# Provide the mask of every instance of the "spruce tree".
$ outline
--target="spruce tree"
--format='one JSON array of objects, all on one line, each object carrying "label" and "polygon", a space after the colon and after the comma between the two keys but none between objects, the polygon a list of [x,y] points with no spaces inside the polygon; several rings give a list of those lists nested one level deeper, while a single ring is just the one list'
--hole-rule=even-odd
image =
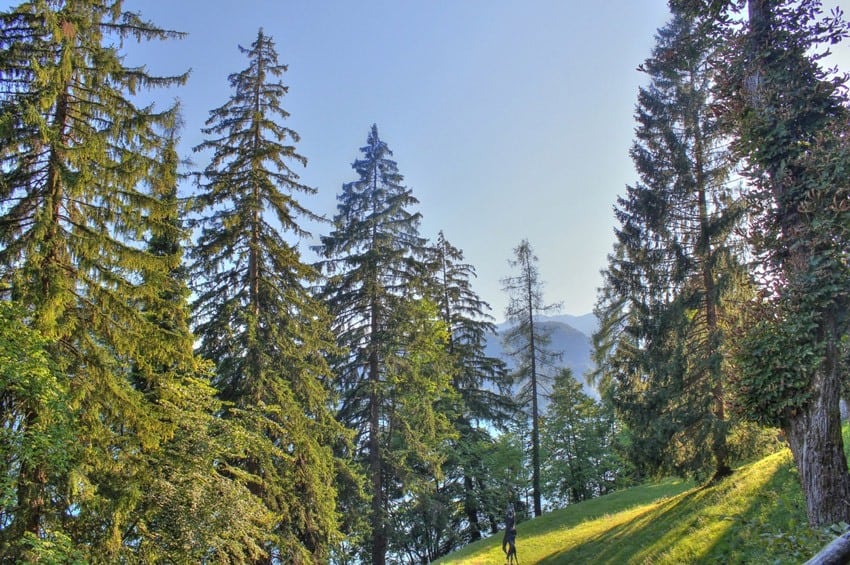
[{"label": "spruce tree", "polygon": [[334,482],[342,462],[335,457],[332,448],[346,436],[328,409],[328,393],[323,384],[330,374],[323,353],[333,348],[329,317],[322,303],[312,296],[309,285],[316,283],[319,273],[301,259],[297,244],[288,242],[283,233],[295,239],[309,235],[299,222],[318,218],[295,198],[300,194],[311,194],[316,190],[301,183],[292,165],[307,163],[292,145],[300,140],[296,132],[282,125],[288,114],[281,105],[288,88],[279,81],[287,66],[280,64],[273,40],[261,30],[249,48],[239,48],[249,61],[246,69],[228,76],[233,92],[227,103],[211,111],[203,133],[209,137],[195,149],[210,152],[209,164],[198,177],[197,211],[205,215],[200,220],[201,231],[193,251],[194,323],[199,340],[198,353],[215,364],[214,385],[227,405],[224,416],[245,431],[238,456],[229,460],[231,476],[241,478],[275,516],[274,537],[267,548],[271,559],[295,562],[323,562],[340,536]]},{"label": "spruce tree", "polygon": [[423,260],[426,242],[417,232],[421,216],[410,209],[419,202],[405,185],[388,145],[380,139],[376,125],[372,126],[360,158],[352,164],[358,178],[343,185],[331,233],[323,237],[319,248],[328,277],[324,294],[333,314],[338,343],[344,352],[332,361],[340,397],[338,417],[358,434],[357,455],[369,480],[370,509],[369,558],[374,564],[385,564],[390,546],[392,515],[413,487],[438,474],[443,453],[441,448],[451,429],[447,418],[436,410],[450,393],[450,366],[444,347],[449,334],[428,291],[422,287],[427,268]]},{"label": "spruce tree", "polygon": [[425,287],[438,307],[440,317],[449,332],[445,347],[452,366],[452,386],[457,395],[438,408],[448,415],[457,435],[445,449],[445,461],[442,467],[442,478],[434,476],[403,501],[395,514],[391,545],[399,546],[401,553],[422,561],[431,561],[482,537],[482,533],[498,527],[493,517],[502,515],[505,498],[486,460],[496,449],[495,435],[516,410],[510,396],[509,375],[502,360],[488,356],[486,352],[487,336],[495,334],[495,327],[489,314],[489,306],[472,290],[475,268],[464,261],[463,252],[452,245],[440,231],[435,242],[428,246],[426,257],[428,272]]},{"label": "spruce tree", "polygon": [[[255,561],[264,555],[268,532],[274,525],[273,516],[242,482],[234,478],[221,463],[239,455],[233,446],[239,444],[239,428],[217,416],[223,412],[223,404],[215,398],[215,389],[209,384],[209,364],[193,356],[182,359],[161,359],[156,381],[145,381],[140,375],[136,385],[150,400],[163,408],[167,420],[177,423],[172,434],[159,450],[148,455],[151,471],[140,478],[138,490],[142,495],[132,518],[136,557],[145,562],[171,561]],[[195,339],[189,329],[189,309],[188,270],[181,260],[188,233],[182,228],[183,208],[177,194],[180,161],[176,150],[177,138],[173,130],[161,163],[149,181],[151,192],[168,207],[169,213],[151,229],[148,249],[153,255],[171,257],[173,266],[161,282],[163,302],[144,306],[144,313],[156,326],[165,330],[188,351],[192,351]]]},{"label": "spruce tree", "polygon": [[[125,537],[138,497],[139,478],[150,472],[150,461],[140,454],[157,451],[175,428],[162,409],[136,385],[161,380],[156,373],[163,359],[182,360],[192,356],[181,340],[142,312],[146,308],[164,311],[163,282],[176,257],[149,253],[145,243],[151,232],[169,214],[169,209],[146,188],[169,143],[166,131],[174,122],[176,109],[139,106],[133,98],[144,89],[182,84],[186,76],[158,77],[143,67],[126,67],[120,47],[124,40],[161,40],[180,37],[124,10],[121,2],[85,1],[70,3],[26,2],[0,16],[0,198],[0,278],[3,292],[25,307],[34,330],[46,339],[46,348],[76,419],[74,457],[65,469],[52,468],[48,461],[32,459],[20,465],[14,515],[7,518],[3,536],[47,540],[61,530],[86,557],[118,561],[138,540]],[[45,417],[37,405],[19,421],[23,430],[39,426]]]},{"label": "spruce tree", "polygon": [[714,78],[708,61],[716,47],[716,38],[706,31],[704,21],[674,10],[672,21],[659,31],[653,55],[640,67],[651,77],[651,84],[640,89],[636,113],[638,125],[631,155],[640,178],[618,201],[617,254],[611,254],[599,306],[606,336],[597,335],[597,357],[613,388],[610,395],[633,435],[633,458],[646,471],[672,470],[685,474],[711,471],[718,477],[730,473],[726,387],[722,314],[725,294],[739,278],[732,231],[740,217],[740,208],[728,189],[730,162],[710,94]]},{"label": "spruce tree", "polygon": [[551,330],[541,323],[540,316],[560,308],[559,304],[546,305],[543,299],[543,284],[536,264],[538,260],[528,240],[523,240],[514,250],[514,258],[508,263],[518,270],[518,274],[502,279],[503,289],[509,294],[509,303],[506,309],[506,317],[511,326],[504,337],[510,353],[517,361],[518,367],[513,378],[523,385],[520,401],[527,408],[531,424],[531,452],[533,505],[534,517],[542,515],[540,468],[540,399],[544,392],[544,380],[561,356],[550,349]]}]

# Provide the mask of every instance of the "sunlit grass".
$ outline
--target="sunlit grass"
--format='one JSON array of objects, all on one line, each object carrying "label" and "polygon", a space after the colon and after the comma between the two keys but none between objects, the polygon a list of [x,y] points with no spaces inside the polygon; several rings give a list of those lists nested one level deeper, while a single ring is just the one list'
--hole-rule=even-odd
[{"label": "sunlit grass", "polygon": [[[831,537],[827,534],[807,528],[804,502],[790,452],[784,450],[752,464],[740,468],[731,476],[713,485],[697,486],[680,481],[667,481],[654,485],[637,487],[571,506],[518,525],[517,547],[519,560],[524,565],[535,563],[613,563],[685,564],[690,563],[800,563],[818,551]],[[501,533],[444,558],[438,563],[472,565],[493,565],[505,562],[501,550]]]}]

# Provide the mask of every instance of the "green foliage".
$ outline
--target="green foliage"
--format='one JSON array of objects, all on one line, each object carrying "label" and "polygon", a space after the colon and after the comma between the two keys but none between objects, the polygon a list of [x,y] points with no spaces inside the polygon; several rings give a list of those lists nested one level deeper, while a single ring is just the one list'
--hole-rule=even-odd
[{"label": "green foliage", "polygon": [[224,408],[214,400],[214,391],[203,378],[185,378],[176,394],[164,394],[168,409],[180,420],[172,438],[161,451],[151,455],[152,472],[146,477],[137,515],[137,556],[145,562],[168,560],[191,562],[210,562],[239,563],[255,561],[267,555],[266,544],[271,542],[277,517],[247,487],[241,477],[235,476],[226,462],[237,459],[250,451],[256,438],[247,434],[231,421],[215,417]]},{"label": "green foliage", "polygon": [[743,207],[728,186],[731,164],[711,94],[717,71],[709,64],[719,44],[711,22],[672,5],[672,20],[659,31],[653,53],[641,67],[652,81],[639,91],[636,115],[638,125],[631,155],[640,179],[617,202],[617,242],[609,259],[596,309],[602,325],[594,337],[596,378],[629,432],[629,457],[642,473],[674,473],[687,475],[724,474],[729,472],[727,397],[728,361],[728,321],[735,311],[730,296],[747,288],[737,255],[740,245],[733,232],[741,221]]},{"label": "green foliage", "polygon": [[[0,278],[4,295],[10,296],[27,311],[27,325],[42,336],[64,409],[74,414],[73,445],[66,461],[48,460],[19,466],[17,505],[6,523],[15,539],[72,555],[69,544],[88,559],[116,561],[133,554],[136,541],[133,530],[141,496],[157,454],[174,433],[176,417],[165,409],[152,389],[170,384],[171,373],[159,374],[164,364],[192,365],[190,338],[162,324],[161,314],[170,308],[172,285],[166,282],[181,257],[176,253],[149,253],[148,240],[173,218],[174,209],[152,186],[173,154],[172,131],[178,116],[176,106],[161,109],[135,104],[141,90],[183,84],[186,75],[167,77],[151,75],[145,67],[126,68],[121,47],[124,40],[164,40],[181,34],[161,29],[124,9],[121,2],[86,1],[70,3],[26,2],[0,15],[0,65],[3,87],[0,97],[0,201]],[[34,403],[14,423],[28,429],[66,412]]]},{"label": "green foliage", "polygon": [[616,489],[624,480],[623,474],[627,467],[619,458],[615,444],[617,431],[612,413],[583,392],[581,385],[573,376],[569,369],[564,369],[556,376],[541,431],[541,440],[543,455],[543,497],[557,507],[564,506],[605,494]]},{"label": "green foliage", "polygon": [[493,516],[501,516],[507,500],[505,492],[492,476],[496,467],[486,464],[485,460],[496,447],[493,435],[513,415],[515,408],[509,394],[509,376],[503,361],[488,356],[486,352],[487,335],[496,333],[487,305],[473,290],[471,284],[475,274],[474,267],[464,262],[463,252],[452,246],[441,231],[428,255],[427,262],[433,281],[427,285],[439,305],[439,315],[449,331],[446,347],[452,367],[452,383],[456,394],[450,405],[439,407],[450,416],[457,435],[445,449],[445,460],[442,466],[444,477],[437,488],[428,489],[417,504],[428,511],[419,512],[426,525],[413,524],[422,534],[408,537],[411,550],[428,548],[432,553],[422,555],[422,559],[431,559],[481,537],[482,531],[495,527],[491,522]]},{"label": "green foliage", "polygon": [[[429,284],[425,242],[418,234],[420,215],[409,210],[418,202],[406,186],[388,147],[373,124],[360,158],[352,164],[358,179],[343,185],[331,233],[321,238],[322,264],[329,276],[322,294],[334,317],[334,329],[341,352],[330,357],[339,396],[338,418],[356,431],[355,456],[369,479],[371,500],[369,512],[370,532],[361,535],[368,539],[370,556],[363,554],[359,558],[385,563],[387,552],[399,548],[398,540],[390,547],[392,518],[407,510],[409,488],[421,493],[422,481],[440,480],[447,442],[452,438],[449,416],[441,411],[455,402],[451,387],[453,366],[447,349],[449,328],[442,321],[431,297],[436,294]],[[362,510],[361,500],[349,500],[346,513]]]},{"label": "green foliage", "polygon": [[[755,323],[746,344],[765,353],[760,356],[743,351],[741,375],[745,409],[751,417],[782,424],[794,453],[806,494],[808,517],[813,525],[850,520],[847,506],[841,502],[850,496],[850,476],[842,453],[837,408],[843,380],[841,344],[850,329],[848,316],[850,276],[846,260],[848,229],[846,174],[849,163],[847,77],[822,67],[831,47],[850,36],[850,26],[838,8],[826,15],[819,0],[747,2],[748,19],[737,18],[744,4],[718,3],[720,11],[710,16],[722,25],[726,45],[714,67],[722,70],[716,88],[728,124],[734,150],[748,181],[747,199],[751,207],[748,231],[754,268],[761,290]],[[695,3],[687,8],[693,12],[705,9]]]},{"label": "green foliage", "polygon": [[[70,391],[48,356],[48,340],[26,325],[24,309],[8,301],[0,301],[0,415],[0,523],[0,561],[45,559],[63,562],[74,555],[73,547],[54,510],[54,506],[64,494],[62,487],[66,475],[80,454],[75,445],[73,415],[68,408]],[[21,516],[27,514],[26,496],[37,497],[51,518],[42,518],[51,530],[42,537],[23,531]],[[42,469],[38,483],[26,484],[27,469]]]},{"label": "green foliage", "polygon": [[[212,151],[209,164],[198,178],[199,193],[195,199],[196,211],[208,215],[199,220],[202,230],[193,252],[194,286],[197,297],[193,305],[194,323],[200,342],[198,353],[216,365],[213,383],[225,403],[223,413],[242,438],[223,465],[223,474],[237,481],[263,502],[274,518],[273,538],[247,538],[244,543],[256,545],[251,554],[267,550],[271,558],[300,563],[325,561],[341,537],[335,480],[346,464],[333,450],[345,445],[349,436],[330,412],[329,392],[324,385],[330,371],[323,354],[334,350],[329,314],[308,287],[319,279],[318,271],[301,260],[297,244],[286,241],[284,232],[299,238],[308,235],[297,220],[317,217],[298,202],[295,195],[315,190],[300,183],[289,163],[306,163],[289,143],[298,141],[298,134],[280,124],[288,115],[280,104],[287,89],[278,79],[287,68],[279,63],[273,40],[261,30],[249,48],[239,48],[249,60],[247,69],[229,76],[234,92],[225,105],[211,111],[204,134],[213,136],[195,149]],[[264,523],[263,513],[258,513],[254,522]],[[266,217],[267,212],[273,213],[277,226]],[[263,534],[256,526],[249,533]]]},{"label": "green foliage", "polygon": [[738,377],[731,381],[736,391],[736,403],[747,418],[771,426],[781,426],[787,424],[789,418],[797,414],[812,399],[811,376],[818,368],[824,359],[824,345],[815,340],[813,334],[817,329],[817,321],[811,319],[811,313],[808,320],[802,315],[790,315],[782,317],[765,317],[752,324],[737,345]]},{"label": "green foliage", "polygon": [[508,263],[519,272],[502,280],[503,289],[508,295],[509,301],[505,314],[511,326],[502,338],[517,362],[517,368],[513,376],[515,383],[519,383],[519,401],[531,423],[531,446],[532,492],[535,516],[540,516],[542,512],[541,495],[540,413],[539,404],[549,372],[561,356],[550,349],[551,335],[540,323],[539,317],[560,308],[559,304],[545,305],[542,292],[543,286],[536,263],[538,259],[528,241],[524,240],[513,250],[514,256]]}]

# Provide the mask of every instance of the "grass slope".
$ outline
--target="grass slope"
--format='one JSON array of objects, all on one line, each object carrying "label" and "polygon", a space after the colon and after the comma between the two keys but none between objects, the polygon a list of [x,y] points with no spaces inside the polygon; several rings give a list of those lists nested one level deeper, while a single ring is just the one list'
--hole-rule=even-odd
[{"label": "grass slope", "polygon": [[[790,451],[784,450],[752,464],[741,467],[731,476],[711,486],[695,486],[682,481],[669,481],[625,490],[568,507],[518,525],[517,547],[520,564],[642,563],[666,564],[713,563],[782,564],[801,563],[813,555],[833,537],[827,533],[807,528],[804,501]],[[436,562],[444,564],[475,565],[495,565],[505,562],[500,533],[470,545]]]}]

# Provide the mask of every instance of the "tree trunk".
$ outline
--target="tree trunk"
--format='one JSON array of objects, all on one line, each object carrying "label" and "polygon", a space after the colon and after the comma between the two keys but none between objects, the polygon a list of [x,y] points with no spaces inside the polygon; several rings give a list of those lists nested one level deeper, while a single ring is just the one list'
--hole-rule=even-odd
[{"label": "tree trunk", "polygon": [[831,338],[827,347],[826,357],[820,368],[813,377],[811,389],[814,396],[806,408],[790,416],[784,428],[796,463],[805,497],[808,520],[811,526],[821,526],[850,521],[850,476],[843,447],[839,406],[841,379],[837,340]]},{"label": "tree trunk", "polygon": [[479,512],[478,505],[474,488],[474,481],[472,477],[465,473],[464,478],[465,501],[464,510],[469,524],[470,542],[476,541],[481,539],[481,530],[478,516]]},{"label": "tree trunk", "polygon": [[541,495],[539,421],[538,390],[538,380],[536,359],[537,355],[535,340],[534,314],[534,303],[531,277],[527,277],[528,316],[529,330],[529,339],[531,370],[532,404],[532,488],[534,516],[539,518],[542,514]]},{"label": "tree trunk", "polygon": [[[813,397],[804,408],[786,414],[783,426],[795,460],[805,497],[809,524],[814,527],[850,521],[850,477],[843,448],[839,407],[841,389],[840,356],[838,348],[839,337],[836,324],[836,312],[826,309],[820,313],[820,324],[816,342],[826,345],[824,359],[811,377],[809,389]],[[796,207],[778,212],[784,239],[794,243],[783,263],[788,280],[794,281],[805,277],[815,251],[802,235],[806,233]],[[752,60],[758,61],[760,55],[773,49],[771,31],[773,3],[769,0],[748,0],[748,11],[750,31],[749,44]],[[746,87],[750,105],[757,111],[770,112],[773,108],[766,108],[761,93],[760,67],[755,66],[749,70]],[[768,166],[775,201],[782,204],[787,188],[775,167]]]},{"label": "tree trunk", "polygon": [[717,315],[717,291],[715,280],[710,218],[708,203],[709,181],[706,172],[706,148],[699,114],[693,117],[694,166],[697,186],[698,211],[700,228],[697,252],[701,264],[704,299],[703,307],[707,332],[705,353],[708,361],[708,378],[712,382],[713,408],[714,420],[711,431],[712,450],[715,461],[715,480],[727,476],[732,472],[729,463],[729,453],[726,437],[728,426],[726,421],[723,376],[718,348],[720,339]]},{"label": "tree trunk", "polygon": [[379,328],[379,315],[377,301],[373,298],[371,317],[371,349],[369,357],[369,446],[369,463],[372,492],[371,511],[372,545],[372,565],[385,565],[387,546],[386,526],[384,514],[383,471],[382,460],[380,452],[380,379],[377,336]]}]

